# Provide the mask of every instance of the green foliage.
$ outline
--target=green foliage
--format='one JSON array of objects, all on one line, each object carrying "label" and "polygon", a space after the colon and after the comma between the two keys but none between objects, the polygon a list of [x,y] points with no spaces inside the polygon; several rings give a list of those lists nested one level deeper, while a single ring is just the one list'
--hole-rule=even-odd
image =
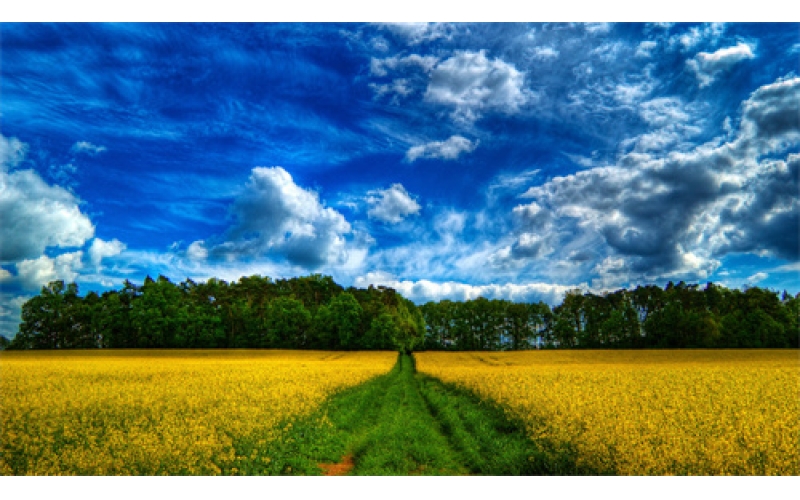
[{"label": "green foliage", "polygon": [[343,288],[327,276],[313,275],[276,281],[264,276],[244,277],[232,284],[213,278],[202,284],[188,279],[176,285],[162,275],[156,280],[147,277],[141,287],[126,281],[121,289],[80,297],[77,285],[55,280],[23,305],[19,332],[7,348],[13,349],[106,348],[226,348],[393,349],[408,353],[420,349],[485,350],[528,349],[536,347],[583,348],[632,348],[799,347],[800,298],[759,288],[732,290],[710,283],[704,289],[681,282],[661,288],[651,285],[599,295],[573,290],[554,309],[543,303],[527,304],[481,298],[460,302],[445,300],[417,306],[389,287]]},{"label": "green foliage", "polygon": [[329,307],[331,315],[330,320],[333,332],[338,341],[338,345],[346,349],[356,347],[356,341],[359,331],[363,310],[354,296],[348,292],[344,292],[333,298],[330,303]]},{"label": "green foliage", "polygon": [[271,347],[284,348],[306,347],[308,344],[307,333],[311,325],[311,315],[302,302],[290,297],[279,297],[270,302],[265,325],[267,329]]},{"label": "green foliage", "polygon": [[470,392],[415,372],[413,357],[403,355],[390,373],[339,393],[328,400],[315,413],[286,425],[287,433],[263,447],[258,447],[251,441],[234,442],[237,455],[245,458],[236,466],[240,473],[251,475],[320,475],[320,464],[341,462],[344,457],[351,457],[355,466],[348,474],[377,476],[394,475],[492,475],[592,474],[596,472],[576,466],[576,457],[562,446],[529,439],[521,422],[509,418],[501,407]]},{"label": "green foliage", "polygon": [[776,292],[763,289],[732,290],[709,283],[704,289],[681,282],[677,284],[669,283],[664,289],[651,285],[599,295],[573,290],[567,293],[562,303],[551,310],[546,304],[515,304],[504,301],[481,298],[463,302],[440,301],[427,303],[420,307],[428,326],[424,348],[468,350],[525,349],[534,347],[585,348],[656,348],[799,347],[798,319],[800,315],[800,299],[784,293],[781,299]]},{"label": "green foliage", "polygon": [[377,349],[381,350],[396,349],[401,348],[398,344],[400,337],[400,332],[393,315],[389,313],[385,312],[372,320],[370,328],[365,335],[361,347],[365,349]]}]

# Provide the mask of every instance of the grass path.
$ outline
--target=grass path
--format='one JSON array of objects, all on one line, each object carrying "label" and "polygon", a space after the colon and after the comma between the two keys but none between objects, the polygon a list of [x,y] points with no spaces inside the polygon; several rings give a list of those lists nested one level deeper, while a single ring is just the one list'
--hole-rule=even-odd
[{"label": "grass path", "polygon": [[535,443],[528,439],[520,423],[509,420],[501,408],[466,391],[415,372],[413,357],[402,355],[390,373],[344,391],[331,398],[313,415],[287,424],[285,438],[262,447],[246,442],[237,442],[237,453],[249,458],[238,465],[238,473],[250,474],[361,475],[501,475],[591,474],[592,471],[575,469],[573,458],[563,452],[555,458],[546,443]]}]

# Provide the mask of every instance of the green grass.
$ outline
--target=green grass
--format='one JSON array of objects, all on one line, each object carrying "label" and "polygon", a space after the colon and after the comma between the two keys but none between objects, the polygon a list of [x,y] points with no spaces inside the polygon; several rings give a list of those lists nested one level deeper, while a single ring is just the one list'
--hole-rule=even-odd
[{"label": "green grass", "polygon": [[222,473],[289,475],[320,475],[319,463],[339,463],[345,455],[352,457],[355,467],[349,473],[356,475],[588,475],[596,472],[576,467],[574,454],[569,448],[551,443],[533,442],[526,436],[521,423],[508,416],[502,408],[490,401],[482,400],[470,392],[417,373],[411,356],[401,355],[390,373],[339,393],[331,398],[314,414],[286,424],[287,430],[282,439],[260,447],[253,439],[234,442],[238,455],[248,457],[237,464],[237,470]]}]

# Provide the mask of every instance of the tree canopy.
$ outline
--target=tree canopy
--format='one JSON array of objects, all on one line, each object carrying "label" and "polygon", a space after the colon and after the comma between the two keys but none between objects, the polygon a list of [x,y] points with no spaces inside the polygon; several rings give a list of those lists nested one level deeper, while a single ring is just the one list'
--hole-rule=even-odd
[{"label": "tree canopy", "polygon": [[81,296],[76,283],[51,282],[23,305],[19,333],[6,347],[12,349],[107,348],[223,348],[362,349],[389,349],[407,352],[422,349],[470,350],[513,350],[537,348],[774,348],[799,347],[800,294],[793,296],[755,287],[737,290],[709,283],[705,286],[671,282],[663,288],[652,285],[614,291],[600,295],[576,290],[567,293],[562,303],[552,308],[544,303],[519,303],[482,297],[462,302],[443,300],[418,306],[390,287],[344,288],[328,276],[315,275],[278,280],[255,275],[231,283],[213,278],[201,284],[188,279],[176,285],[165,277],[146,278],[140,287],[126,280],[121,289]]}]

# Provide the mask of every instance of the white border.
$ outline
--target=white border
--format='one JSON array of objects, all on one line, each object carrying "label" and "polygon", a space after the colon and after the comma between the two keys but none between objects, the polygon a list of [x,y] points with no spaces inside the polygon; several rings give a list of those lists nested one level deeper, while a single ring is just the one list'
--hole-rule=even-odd
[{"label": "white border", "polygon": [[7,2],[0,15],[0,22],[98,22],[119,21],[132,22],[157,21],[184,22],[189,21],[212,22],[308,22],[440,21],[461,22],[491,21],[496,22],[539,21],[606,21],[629,22],[654,21],[686,22],[693,21],[758,22],[786,22],[787,4],[785,0],[761,0],[755,4],[743,2],[715,2],[692,0],[671,0],[667,2],[648,2],[624,0],[561,0],[546,2],[533,2],[529,0],[495,0],[480,2],[429,0],[403,0],[392,2],[369,0],[293,0],[281,2],[267,2],[255,0],[226,0],[222,2],[143,0],[132,2],[115,2],[92,0],[28,0],[21,2]]}]

